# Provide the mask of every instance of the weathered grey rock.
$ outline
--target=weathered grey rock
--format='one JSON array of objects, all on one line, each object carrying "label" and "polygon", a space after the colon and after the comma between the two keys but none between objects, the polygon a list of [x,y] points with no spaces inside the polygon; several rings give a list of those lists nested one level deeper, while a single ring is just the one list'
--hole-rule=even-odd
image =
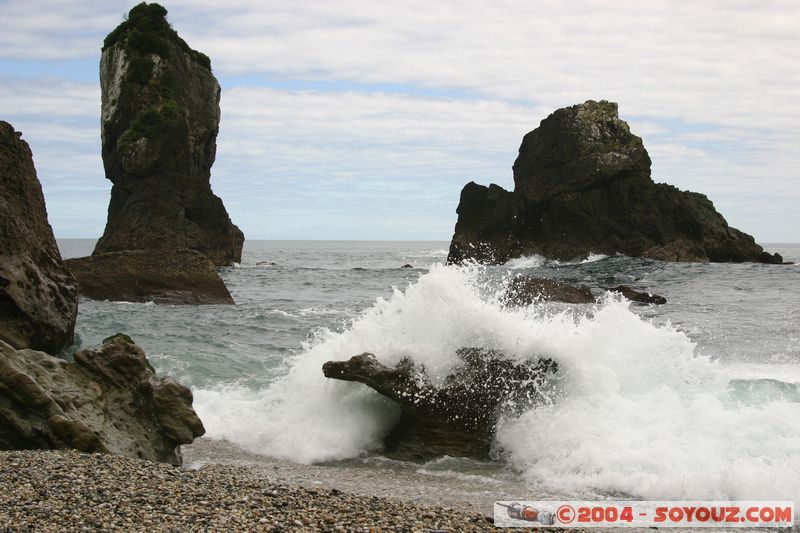
[{"label": "weathered grey rock", "polygon": [[183,249],[174,251],[164,250],[137,250],[96,254],[89,257],[70,259],[64,261],[77,280],[82,296],[96,300],[143,302],[152,301],[159,304],[186,305],[217,304],[234,304],[233,299],[214,266],[206,256],[196,250]]},{"label": "weathered grey rock", "polygon": [[203,253],[217,266],[240,261],[244,235],[231,221],[221,200],[213,194],[210,185],[210,170],[216,156],[216,140],[220,118],[220,86],[212,73],[208,57],[190,48],[170,26],[166,19],[167,10],[157,4],[141,3],[131,10],[127,19],[107,37],[104,43],[100,68],[102,103],[102,154],[106,176],[113,184],[106,228],[95,249],[95,254],[113,251],[192,248]]},{"label": "weathered grey rock", "polygon": [[707,197],[701,194],[683,191],[669,185],[653,183],[650,174],[651,161],[640,138],[632,134],[627,123],[618,117],[617,103],[588,101],[581,104],[557,110],[524,137],[513,168],[515,185],[513,193],[495,185],[483,186],[469,182],[462,191],[457,211],[458,217],[448,257],[448,262],[455,263],[470,259],[485,263],[503,263],[514,257],[536,254],[561,260],[585,259],[590,253],[621,254],[670,261],[754,262],[781,263],[779,254],[769,255],[748,235],[729,226]]},{"label": "weathered grey rock", "polygon": [[180,465],[180,444],[187,444],[204,433],[203,425],[192,408],[192,396],[189,389],[171,380],[157,377],[142,350],[125,335],[118,334],[105,340],[100,347],[77,352],[73,363],[33,350],[15,350],[11,345],[0,341],[0,449],[49,449],[74,448],[81,451],[111,453]]},{"label": "weathered grey rock", "polygon": [[577,304],[594,303],[596,300],[590,289],[586,287],[577,287],[562,281],[552,279],[523,276],[519,276],[509,281],[505,296],[506,302],[512,305],[519,305],[526,306],[538,300],[543,301],[554,301]]},{"label": "weathered grey rock", "polygon": [[366,353],[352,357],[347,361],[329,361],[322,366],[325,377],[362,383],[398,403],[403,416],[385,440],[388,453],[406,458],[425,459],[443,455],[486,458],[490,451],[498,417],[505,413],[515,413],[533,404],[551,399],[554,392],[552,379],[557,369],[557,364],[549,359],[517,363],[492,350],[476,348],[462,348],[457,352],[465,364],[446,378],[442,386],[433,385],[423,369],[414,365],[410,359],[404,359],[394,369],[381,364],[373,354]]},{"label": "weathered grey rock", "polygon": [[36,174],[30,148],[10,124],[0,121],[0,338],[17,348],[31,348],[56,353],[72,341],[78,301],[77,286],[74,279],[63,263],[48,220],[42,190]]}]

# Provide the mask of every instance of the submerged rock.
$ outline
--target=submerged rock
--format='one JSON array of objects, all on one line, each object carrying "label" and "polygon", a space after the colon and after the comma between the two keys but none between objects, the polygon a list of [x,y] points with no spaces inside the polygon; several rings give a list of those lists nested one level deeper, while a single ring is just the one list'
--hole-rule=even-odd
[{"label": "submerged rock", "polygon": [[657,304],[666,304],[667,301],[665,297],[647,292],[641,292],[624,285],[622,285],[612,288],[606,288],[607,291],[620,293],[622,296],[631,301],[640,303]]},{"label": "submerged rock", "polygon": [[[578,287],[559,280],[526,276],[519,276],[509,280],[504,297],[505,303],[512,306],[527,306],[537,301],[554,301],[575,304],[589,304],[597,301],[590,288],[584,286]],[[621,285],[613,288],[607,288],[603,290],[619,293],[628,300],[639,303],[656,304],[665,304],[667,299],[662,296],[646,292],[637,291],[625,285]]]},{"label": "submerged rock", "polygon": [[577,287],[562,281],[550,279],[522,276],[511,279],[506,290],[505,299],[508,304],[526,306],[538,300],[547,301],[554,301],[577,304],[594,303],[596,300],[590,289],[586,287]]},{"label": "submerged rock", "polygon": [[617,254],[671,261],[755,262],[781,263],[779,254],[769,255],[748,235],[729,226],[706,196],[653,182],[650,175],[651,161],[640,138],[632,134],[627,123],[618,118],[617,103],[591,101],[557,110],[524,137],[513,169],[515,186],[512,193],[496,185],[484,186],[469,182],[463,189],[457,211],[458,217],[448,257],[450,264],[472,259],[485,263],[503,263],[512,258],[536,254],[561,260],[583,259],[591,253]]},{"label": "submerged rock", "polygon": [[30,148],[10,124],[0,121],[0,338],[16,348],[30,348],[56,353],[72,341],[77,310],[78,294],[77,283],[64,265],[48,220],[42,189],[36,173]]},{"label": "submerged rock", "polygon": [[74,448],[81,451],[111,453],[174,464],[181,464],[180,444],[187,444],[205,432],[203,426],[192,407],[192,395],[189,389],[169,379],[158,378],[148,362],[144,352],[125,335],[118,334],[105,340],[101,346],[77,352],[73,363],[33,350],[17,350],[0,340],[0,449],[47,449]]},{"label": "submerged rock", "polygon": [[386,451],[397,456],[424,459],[443,455],[486,458],[490,451],[498,418],[503,414],[517,413],[529,406],[549,400],[554,390],[552,379],[557,370],[557,363],[549,359],[519,362],[510,361],[496,351],[477,348],[462,348],[457,352],[464,364],[446,378],[441,386],[434,385],[425,373],[425,369],[417,366],[409,359],[404,359],[394,368],[381,364],[373,354],[367,353],[355,356],[346,361],[331,361],[323,364],[323,374],[329,378],[362,383],[399,404],[402,414],[401,419],[386,438]]},{"label": "submerged rock", "polygon": [[171,27],[166,19],[167,10],[157,4],[141,3],[131,10],[127,19],[105,39],[100,66],[100,80],[102,93],[102,155],[106,176],[113,184],[106,228],[95,249],[97,254],[117,251],[190,248],[202,252],[217,266],[240,262],[244,235],[231,221],[221,200],[213,194],[210,185],[210,170],[216,156],[216,141],[220,118],[220,86],[212,73],[208,57],[190,48]]},{"label": "submerged rock", "polygon": [[77,279],[81,295],[94,300],[145,302],[152,301],[159,304],[188,305],[215,304],[234,304],[232,297],[214,266],[206,256],[195,250],[184,249],[175,251],[159,250],[140,250],[104,253],[78,259],[68,259],[64,262]]}]

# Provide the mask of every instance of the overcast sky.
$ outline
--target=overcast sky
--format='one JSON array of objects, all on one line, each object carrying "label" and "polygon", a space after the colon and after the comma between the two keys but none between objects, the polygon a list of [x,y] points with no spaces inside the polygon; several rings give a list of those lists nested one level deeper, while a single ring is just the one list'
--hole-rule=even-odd
[{"label": "overcast sky", "polygon": [[[362,1],[164,0],[172,25],[192,47],[208,54],[222,87],[222,120],[211,186],[249,239],[395,239],[450,240],[460,189],[470,180],[513,188],[511,167],[523,136],[555,109],[590,99],[617,101],[621,117],[642,137],[653,161],[653,179],[707,194],[730,224],[754,235],[759,242],[800,242],[800,1],[783,1],[468,1]],[[133,2],[70,0],[0,0],[0,119],[11,122],[32,147],[51,222],[58,237],[97,237],[103,232],[111,183],[104,178],[100,149],[98,64],[103,37],[120,23]]]}]

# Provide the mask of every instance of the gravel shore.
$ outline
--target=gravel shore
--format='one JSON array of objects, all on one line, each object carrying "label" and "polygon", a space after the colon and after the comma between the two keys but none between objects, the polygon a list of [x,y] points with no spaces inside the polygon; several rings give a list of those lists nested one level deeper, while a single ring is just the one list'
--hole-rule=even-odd
[{"label": "gravel shore", "polygon": [[0,453],[0,531],[179,531],[339,531],[358,532],[381,531],[485,531],[493,529],[485,515],[444,508],[414,504],[392,499],[350,494],[334,489],[319,489],[286,485],[267,477],[260,471],[233,465],[211,465],[195,470],[121,457],[99,454],[83,454],[71,451],[15,451]]},{"label": "gravel shore", "polygon": [[565,499],[566,495],[544,491],[526,484],[515,473],[499,468],[496,463],[456,459],[442,462],[414,463],[375,456],[318,464],[301,464],[249,452],[229,442],[201,437],[189,445],[182,446],[184,467],[195,469],[214,464],[241,466],[256,474],[287,485],[318,489],[335,489],[350,494],[399,500],[415,505],[450,508],[469,514],[491,514],[496,500],[554,500]]}]

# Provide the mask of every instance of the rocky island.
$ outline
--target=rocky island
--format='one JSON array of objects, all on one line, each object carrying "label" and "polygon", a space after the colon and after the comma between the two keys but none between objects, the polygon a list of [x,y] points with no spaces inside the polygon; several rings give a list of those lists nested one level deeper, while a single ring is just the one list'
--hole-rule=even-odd
[{"label": "rocky island", "polygon": [[627,123],[619,118],[616,102],[591,101],[557,110],[542,121],[539,127],[525,135],[513,166],[514,190],[508,191],[494,184],[487,187],[471,182],[463,188],[457,210],[458,216],[447,262],[458,263],[469,259],[484,263],[501,264],[512,258],[536,254],[559,260],[584,259],[591,253],[627,255],[669,261],[782,263],[782,257],[764,251],[751,236],[729,226],[706,196],[652,181],[651,161],[640,137],[632,134]]},{"label": "rocky island", "polygon": [[[216,141],[220,118],[220,87],[206,55],[191,49],[166,20],[167,10],[158,4],[141,3],[131,10],[127,19],[108,35],[104,42],[100,67],[102,155],[106,177],[113,183],[106,227],[91,257],[68,261],[68,265],[77,278],[82,293],[100,299],[146,301],[173,303],[232,303],[230,296],[213,268],[240,262],[244,235],[232,222],[220,198],[212,192],[210,184],[211,169],[216,156]],[[97,285],[99,271],[137,288],[133,291],[123,283]],[[166,264],[169,272],[200,273],[195,284],[189,276],[160,276]],[[140,266],[116,271],[130,261]],[[191,296],[184,300],[174,298],[182,292]]]}]

